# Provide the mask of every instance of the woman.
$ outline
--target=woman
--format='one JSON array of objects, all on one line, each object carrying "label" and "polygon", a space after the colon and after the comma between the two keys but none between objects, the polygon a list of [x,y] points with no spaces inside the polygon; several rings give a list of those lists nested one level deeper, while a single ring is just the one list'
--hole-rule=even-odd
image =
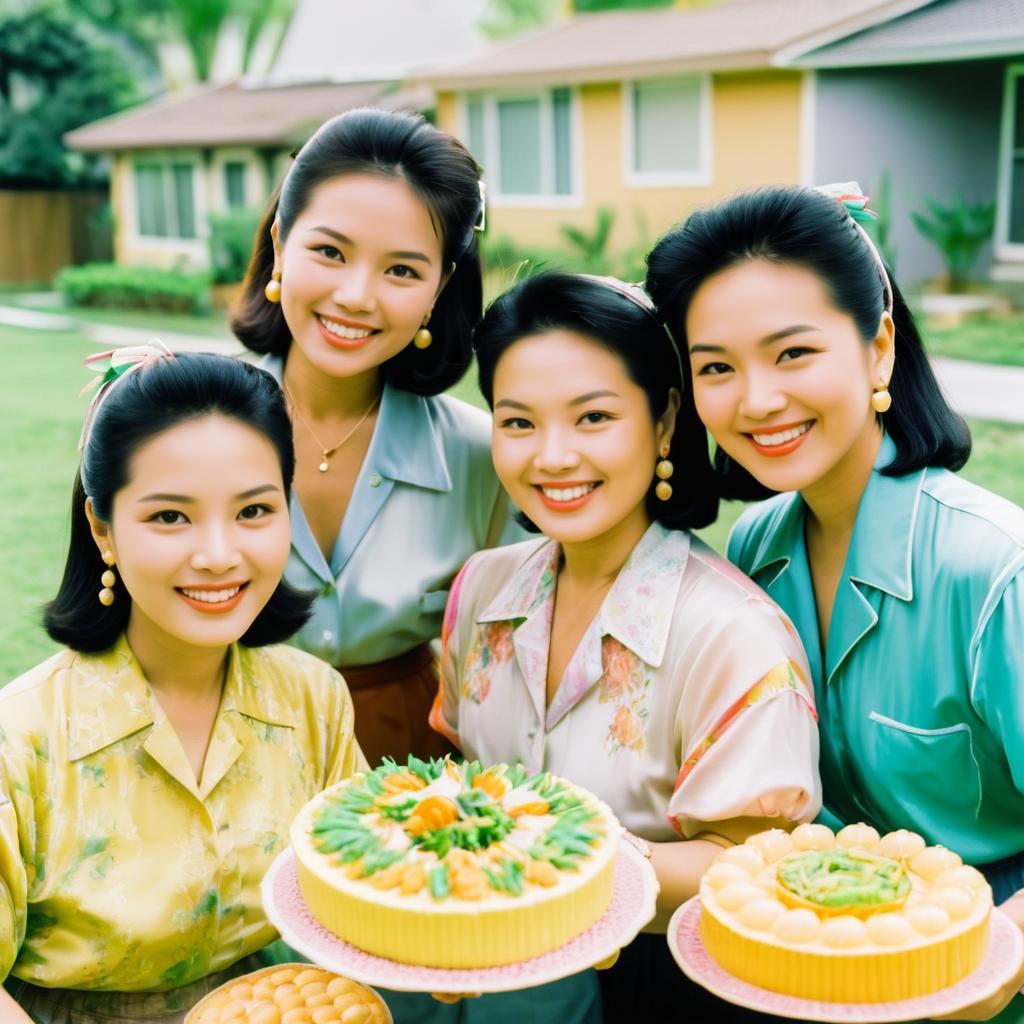
[{"label": "woman", "polygon": [[269,354],[263,365],[283,383],[295,426],[297,461],[290,582],[319,594],[313,616],[294,642],[342,669],[354,696],[360,744],[373,764],[384,755],[440,755],[450,748],[426,725],[437,674],[430,641],[438,637],[449,584],[469,554],[499,542],[508,520],[506,503],[490,465],[485,414],[441,393],[462,377],[471,360],[470,329],[480,314],[482,288],[476,234],[483,221],[483,192],[475,162],[461,144],[413,114],[364,108],[346,113],[324,124],[298,154],[260,228],[234,330],[251,350]]},{"label": "woman", "polygon": [[762,592],[687,531],[711,522],[718,508],[703,430],[692,414],[679,416],[681,379],[677,351],[642,291],[613,280],[544,273],[521,283],[492,304],[476,333],[481,389],[493,411],[492,458],[510,498],[548,538],[477,554],[460,573],[446,611],[442,689],[431,720],[467,755],[485,762],[515,762],[568,777],[606,800],[654,866],[661,888],[656,919],[601,978],[607,1020],[666,1019],[689,1005],[693,1019],[725,1019],[730,1010],[687,982],[670,956],[663,934],[671,912],[696,892],[701,873],[721,848],[777,821],[793,823],[818,810],[817,736],[804,656],[789,624]]},{"label": "woman", "polygon": [[[744,514],[730,538],[729,557],[763,586],[793,620],[809,656],[823,733],[821,768],[826,810],[839,822],[867,821],[882,831],[907,827],[953,849],[985,872],[1002,907],[1024,927],[1024,738],[1020,654],[1024,640],[1024,511],[954,475],[970,454],[969,432],[939,391],[908,307],[869,239],[852,217],[866,202],[853,185],[842,201],[816,190],[777,187],[743,194],[695,214],[661,240],[649,257],[649,288],[668,322],[686,341],[695,408],[718,444],[716,462],[725,496],[747,498],[785,492]],[[963,1011],[969,1020],[995,1013],[1021,984],[1019,978],[986,1003]]]},{"label": "woman", "polygon": [[277,936],[262,912],[259,884],[274,857],[285,847],[293,815],[317,792],[365,765],[353,736],[351,704],[342,678],[314,658],[276,643],[290,635],[308,615],[310,599],[281,582],[290,547],[288,501],[293,465],[290,425],[280,390],[268,374],[246,364],[213,355],[179,355],[148,347],[106,354],[103,382],[87,419],[72,504],[70,546],[61,589],[46,611],[46,629],[65,649],[0,690],[0,979],[0,1016],[4,1021],[91,1024],[117,1019],[175,1024],[207,990],[256,965],[252,955]]}]

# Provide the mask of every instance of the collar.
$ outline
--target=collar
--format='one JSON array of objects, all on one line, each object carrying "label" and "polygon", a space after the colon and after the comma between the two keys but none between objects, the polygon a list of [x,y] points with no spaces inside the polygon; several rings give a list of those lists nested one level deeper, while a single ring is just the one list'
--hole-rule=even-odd
[{"label": "collar", "polygon": [[[684,531],[670,530],[653,522],[634,548],[605,598],[598,613],[599,635],[611,635],[652,667],[658,668],[663,660],[678,593],[690,550],[690,534]],[[561,550],[556,541],[551,541],[541,546],[519,569],[477,619],[478,623],[512,621],[519,625],[547,605],[553,595]]]},{"label": "collar", "polygon": [[[67,727],[69,760],[77,761],[152,725],[158,718],[156,699],[123,633],[111,648],[102,654],[77,656],[68,705]],[[229,648],[228,665],[218,721],[225,713],[236,712],[269,725],[295,726],[295,712],[277,702],[257,681],[253,663],[260,653],[233,643]]]},{"label": "collar", "polygon": [[[926,470],[896,477],[884,475],[881,470],[892,462],[896,454],[895,442],[886,434],[883,439],[859,507],[843,574],[850,579],[870,586],[906,601],[913,598],[912,567],[914,529]],[[805,503],[798,493],[773,498],[759,547],[749,569],[750,576],[757,576],[768,567],[778,566],[776,574],[761,578],[761,586],[766,587],[788,567],[795,549],[804,543],[804,519]]]},{"label": "collar", "polygon": [[[373,472],[389,479],[432,490],[446,492],[453,488],[440,434],[433,418],[428,399],[385,383],[383,388],[377,424],[366,459],[366,465],[372,467]],[[260,367],[268,372],[281,384],[283,380],[284,358],[279,355],[269,355],[259,362]]]}]

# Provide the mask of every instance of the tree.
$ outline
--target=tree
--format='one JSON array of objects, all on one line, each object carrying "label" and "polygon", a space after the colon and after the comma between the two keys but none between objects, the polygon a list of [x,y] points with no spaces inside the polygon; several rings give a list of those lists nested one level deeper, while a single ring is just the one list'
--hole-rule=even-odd
[{"label": "tree", "polygon": [[47,4],[15,16],[0,19],[0,188],[57,188],[77,185],[90,178],[92,170],[80,155],[70,153],[62,144],[63,133],[122,108],[136,97],[134,85],[114,51],[90,40],[66,14]]}]

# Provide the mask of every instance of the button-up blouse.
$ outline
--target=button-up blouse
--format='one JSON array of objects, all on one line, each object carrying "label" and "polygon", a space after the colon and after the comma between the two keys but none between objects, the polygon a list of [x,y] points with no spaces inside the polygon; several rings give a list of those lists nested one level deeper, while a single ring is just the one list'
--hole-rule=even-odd
[{"label": "button-up blouse", "polygon": [[893,478],[879,472],[896,454],[892,440],[885,438],[862,500],[836,596],[826,650],[822,657],[813,590],[804,541],[805,504],[798,494],[783,494],[745,513],[735,527],[728,547],[730,558],[757,581],[793,620],[808,652],[821,720],[821,769],[826,809],[841,822],[867,820],[882,831],[908,827],[959,852],[967,862],[983,864],[1024,851],[1024,510],[944,470],[931,468]]},{"label": "button-up blouse", "polygon": [[545,701],[548,654],[560,546],[552,541],[533,541],[476,555],[458,577],[446,613],[442,657],[442,686],[430,720],[469,756],[487,763],[521,761],[532,770],[548,770],[578,783],[605,799],[628,829],[654,842],[711,832],[731,838],[743,831],[743,816],[807,818],[818,810],[817,732],[806,662],[797,637],[783,615],[759,589],[692,535],[653,524],[633,550],[572,658],[550,705]]},{"label": "button-up blouse", "polygon": [[[484,412],[449,396],[424,397],[385,385],[376,426],[329,561],[325,559],[311,531],[294,488],[291,499],[292,553],[285,576],[297,588],[319,593],[311,619],[290,642],[334,665],[362,665],[393,658],[439,636],[449,588],[458,570],[475,551],[524,536],[511,522],[508,500],[495,475],[490,455],[490,419]],[[284,365],[280,357],[267,357],[260,365],[281,381]]]},{"label": "button-up blouse", "polygon": [[122,991],[169,990],[224,968],[277,938],[261,907],[259,883],[275,856],[287,846],[290,822],[304,804],[328,785],[366,767],[353,735],[351,701],[341,677],[323,663],[289,647],[231,647],[222,698],[198,783],[181,744],[124,638],[106,652],[90,656],[63,650],[0,691],[0,980],[11,974],[40,986]]}]

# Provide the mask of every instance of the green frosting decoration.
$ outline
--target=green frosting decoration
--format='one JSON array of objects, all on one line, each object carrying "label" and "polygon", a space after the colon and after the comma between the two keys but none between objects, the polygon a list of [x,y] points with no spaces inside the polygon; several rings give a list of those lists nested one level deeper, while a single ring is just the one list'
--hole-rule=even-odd
[{"label": "green frosting decoration", "polygon": [[902,865],[895,860],[871,854],[834,849],[822,851],[805,851],[788,855],[779,862],[776,869],[777,882],[785,891],[806,902],[827,910],[855,912],[904,903],[910,892],[911,883]]}]

